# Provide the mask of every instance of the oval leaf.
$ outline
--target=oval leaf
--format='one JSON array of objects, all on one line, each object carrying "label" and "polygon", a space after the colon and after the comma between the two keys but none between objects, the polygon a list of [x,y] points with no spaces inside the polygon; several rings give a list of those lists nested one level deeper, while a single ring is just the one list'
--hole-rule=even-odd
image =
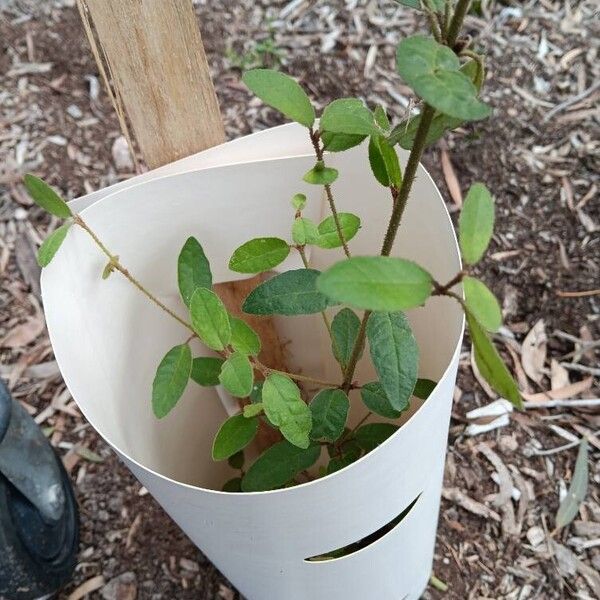
[{"label": "oval leaf", "polygon": [[311,439],[316,440],[323,439],[332,442],[336,441],[342,434],[345,427],[349,409],[349,400],[346,394],[340,389],[323,389],[313,399],[310,404],[310,408],[312,415],[312,430],[310,434]]},{"label": "oval leaf", "polygon": [[413,395],[420,399],[424,400],[428,398],[433,391],[438,383],[429,379],[422,378],[417,380],[415,387],[413,391]]},{"label": "oval leaf", "polygon": [[185,304],[189,307],[192,296],[197,287],[212,289],[212,275],[209,262],[199,242],[193,237],[189,237],[182,248],[178,258],[178,283],[180,294]]},{"label": "oval leaf", "polygon": [[262,391],[262,401],[265,413],[270,422],[280,429],[283,436],[291,443],[301,448],[307,448],[310,443],[309,436],[312,426],[311,410],[302,399],[299,388],[289,377],[276,373],[272,373],[265,380]]},{"label": "oval leaf", "polygon": [[243,409],[243,413],[244,417],[249,418],[260,415],[263,411],[263,403],[250,403],[252,404],[245,405]]},{"label": "oval leaf", "polygon": [[202,386],[214,386],[219,385],[219,376],[224,360],[220,358],[212,357],[195,357],[192,362],[192,367],[190,376],[192,380]]},{"label": "oval leaf", "polygon": [[356,308],[377,311],[390,311],[403,310],[422,305],[432,293],[432,279],[429,273],[413,262],[399,258],[378,256],[380,257],[354,257],[337,263],[321,274],[317,281],[317,289],[334,301],[345,303]]},{"label": "oval leaf", "polygon": [[52,260],[62,244],[72,224],[70,221],[62,225],[49,235],[44,241],[38,250],[37,261],[40,267],[46,267]]},{"label": "oval leaf", "polygon": [[224,305],[217,295],[213,292],[204,288],[197,288],[192,296],[190,304],[190,312],[193,328],[203,342],[210,348],[219,351],[223,350],[229,343],[231,336],[231,328],[228,314]]},{"label": "oval leaf", "polygon": [[293,196],[291,203],[294,208],[299,211],[303,210],[305,207],[307,202],[307,198],[305,194],[299,193],[298,193]]},{"label": "oval leaf", "polygon": [[274,445],[261,454],[257,460],[252,464],[242,481],[242,491],[249,492],[266,491],[282,487],[291,481],[299,473],[311,467],[319,458],[321,451],[320,446],[315,444],[305,449],[299,448],[286,441],[282,441]]},{"label": "oval leaf", "polygon": [[[319,237],[316,243],[320,248],[331,249],[339,247],[343,245],[333,216],[329,216],[322,221],[318,227]],[[351,213],[343,213],[338,213],[338,217],[344,239],[348,243],[357,233],[361,226],[361,222],[359,217]]]},{"label": "oval leaf", "polygon": [[65,201],[47,184],[41,179],[31,174],[24,175],[24,184],[29,194],[36,204],[48,212],[60,218],[67,218],[73,216],[72,212]]},{"label": "oval leaf", "polygon": [[361,448],[367,452],[371,451],[381,444],[398,430],[398,426],[388,423],[374,423],[370,424],[366,424],[357,429],[355,433],[355,440]]},{"label": "oval leaf", "polygon": [[482,376],[500,396],[507,399],[511,402],[518,408],[522,408],[522,399],[516,383],[513,378],[484,329],[468,310],[466,314],[468,326],[474,349],[474,353],[476,364]]},{"label": "oval leaf", "polygon": [[254,438],[258,430],[259,423],[257,418],[246,418],[242,414],[238,414],[229,418],[222,424],[213,441],[212,454],[213,459],[218,461],[227,459],[237,453],[248,445]]},{"label": "oval leaf", "polygon": [[250,395],[253,387],[253,369],[247,355],[237,352],[233,352],[224,363],[219,377],[219,381],[230,394],[236,397],[244,398]]},{"label": "oval leaf", "polygon": [[466,263],[471,264],[477,263],[486,251],[492,236],[494,224],[494,201],[487,187],[481,183],[475,183],[471,187],[464,201],[459,221],[459,241],[462,255]]},{"label": "oval leaf", "polygon": [[359,332],[361,322],[358,316],[350,309],[344,308],[336,314],[331,324],[332,342],[332,350],[335,357],[344,371],[347,367]]},{"label": "oval leaf", "polygon": [[378,182],[385,187],[393,186],[399,188],[402,181],[402,175],[398,157],[396,152],[383,136],[379,135],[371,136],[369,147],[369,158],[372,170]]},{"label": "oval leaf", "polygon": [[307,183],[315,185],[329,185],[335,182],[339,174],[337,170],[333,168],[326,167],[322,164],[318,163],[304,175],[303,180]]},{"label": "oval leaf", "polygon": [[230,343],[235,350],[247,355],[257,356],[260,351],[261,347],[261,342],[257,333],[243,320],[235,317],[230,316],[231,333],[232,332]]},{"label": "oval leaf", "polygon": [[288,243],[279,238],[269,237],[264,238],[256,238],[245,243],[234,251],[229,263],[229,268],[233,271],[241,273],[258,273],[270,270],[280,264],[288,256],[290,249]]},{"label": "oval leaf", "polygon": [[367,137],[366,135],[346,134],[323,131],[321,135],[324,150],[331,152],[338,152],[345,151],[359,145]]},{"label": "oval leaf", "polygon": [[472,277],[467,276],[463,280],[463,287],[467,306],[479,323],[489,331],[494,332],[498,330],[502,324],[502,315],[500,306],[495,296],[483,282]]},{"label": "oval leaf", "polygon": [[340,134],[363,135],[369,135],[378,131],[373,114],[361,100],[354,98],[345,98],[335,100],[328,105],[324,110],[320,122],[320,130]]},{"label": "oval leaf", "polygon": [[403,313],[396,312],[392,313],[375,312],[370,315],[367,325],[367,336],[369,343],[371,358],[381,384],[393,408],[399,411],[404,411],[408,407],[418,376],[419,349],[407,319]]},{"label": "oval leaf", "polygon": [[428,37],[417,35],[403,40],[399,45],[397,51],[397,70],[409,86],[426,102],[444,114],[466,120],[475,120],[487,117],[491,111],[488,107],[477,99],[477,89],[467,75],[460,71],[460,63],[456,54],[449,48]]},{"label": "oval leaf", "polygon": [[186,343],[173,347],[164,357],[158,367],[154,378],[152,392],[152,405],[155,416],[160,419],[166,416],[174,407],[184,392],[190,377],[192,366],[192,357],[190,348]]},{"label": "oval leaf", "polygon": [[310,269],[300,269],[281,273],[257,286],[248,296],[243,305],[243,309],[246,313],[264,315],[278,314],[285,315],[311,314],[320,312],[335,304],[316,289],[316,282],[321,272]]},{"label": "oval leaf", "polygon": [[292,238],[295,243],[302,246],[309,244],[314,244],[318,242],[319,236],[319,231],[316,224],[308,218],[299,217],[295,219],[292,229]]},{"label": "oval leaf", "polygon": [[401,415],[401,411],[396,410],[391,404],[380,382],[371,382],[364,385],[361,389],[361,397],[364,403],[370,411],[385,418],[396,419]]},{"label": "oval leaf", "polygon": [[252,92],[268,105],[278,110],[289,118],[307,127],[311,127],[315,120],[315,113],[311,101],[303,89],[294,79],[280,72],[268,69],[255,69],[245,73],[243,77],[244,82]]}]

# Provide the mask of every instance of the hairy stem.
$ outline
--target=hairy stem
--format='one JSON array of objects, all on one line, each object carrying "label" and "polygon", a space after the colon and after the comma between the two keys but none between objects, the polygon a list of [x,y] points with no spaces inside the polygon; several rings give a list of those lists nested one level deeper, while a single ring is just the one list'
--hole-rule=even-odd
[{"label": "hairy stem", "polygon": [[[346,257],[350,257],[351,255],[348,244],[344,237],[341,224],[330,184],[324,186],[326,195],[338,234]],[[321,148],[319,134],[310,127],[310,138],[318,161],[324,162],[324,158],[323,149]]]},{"label": "hairy stem", "polygon": [[448,28],[448,32],[445,40],[447,45],[452,48],[456,42],[464,20],[469,8],[471,0],[458,0],[456,7]]}]

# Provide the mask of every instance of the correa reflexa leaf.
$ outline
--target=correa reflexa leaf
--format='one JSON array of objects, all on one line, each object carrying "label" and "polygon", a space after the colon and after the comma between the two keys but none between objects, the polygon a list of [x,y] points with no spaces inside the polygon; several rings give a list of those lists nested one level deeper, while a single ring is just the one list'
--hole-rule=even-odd
[{"label": "correa reflexa leaf", "polygon": [[247,355],[255,356],[259,354],[261,347],[261,342],[257,333],[243,320],[230,315],[230,324],[232,333],[230,343],[235,350]]},{"label": "correa reflexa leaf", "polygon": [[263,412],[264,408],[262,403],[252,403],[247,405],[243,409],[243,413],[244,417],[249,418],[260,415]]},{"label": "correa reflexa leaf", "polygon": [[310,443],[309,435],[312,427],[312,421],[311,412],[306,403],[302,400],[299,388],[288,376],[272,372],[265,380],[262,391],[262,401],[265,413],[270,422],[280,429],[281,433],[290,443],[301,448],[307,448]]},{"label": "correa reflexa leaf", "polygon": [[40,267],[44,268],[50,263],[64,241],[69,230],[72,224],[70,221],[62,225],[49,235],[44,241],[40,247],[37,254],[37,261]]},{"label": "correa reflexa leaf", "polygon": [[347,368],[358,334],[360,327],[360,318],[350,309],[344,308],[336,314],[331,324],[332,342],[332,348],[334,356],[344,370]]},{"label": "correa reflexa leaf", "polygon": [[316,289],[316,282],[320,272],[312,269],[299,269],[289,271],[279,274],[257,286],[247,297],[242,307],[245,312],[250,314],[267,315],[277,314],[284,315],[295,315],[319,313],[335,303]]},{"label": "correa reflexa leaf", "polygon": [[328,132],[329,131],[322,131],[321,136],[324,150],[331,152],[341,152],[357,146],[362,143],[367,136],[365,135],[348,134]]},{"label": "correa reflexa leaf", "polygon": [[287,258],[290,248],[287,242],[279,238],[269,237],[263,238],[255,238],[245,243],[234,251],[229,263],[229,268],[233,271],[241,273],[259,273],[273,269]]},{"label": "correa reflexa leaf", "polygon": [[381,444],[398,430],[398,426],[390,423],[371,423],[360,426],[355,433],[354,438],[360,447],[367,452],[371,451]]},{"label": "correa reflexa leaf", "polygon": [[437,382],[424,378],[419,378],[416,383],[415,387],[413,391],[413,395],[420,399],[426,400],[435,388],[437,384]]},{"label": "correa reflexa leaf", "polygon": [[307,201],[307,199],[306,195],[301,193],[298,193],[293,196],[291,203],[292,205],[295,209],[300,211],[304,209],[306,205]]},{"label": "correa reflexa leaf", "polygon": [[487,187],[481,183],[475,183],[470,188],[464,201],[459,220],[459,241],[462,255],[465,262],[472,265],[478,262],[486,251],[492,236],[495,217],[494,201]]},{"label": "correa reflexa leaf", "polygon": [[292,78],[278,71],[267,69],[255,69],[244,73],[243,80],[248,88],[265,103],[276,109],[289,118],[307,127],[311,127],[315,120],[315,111],[309,98],[301,86]]},{"label": "correa reflexa leaf", "polygon": [[481,374],[484,378],[499,395],[507,399],[518,408],[522,408],[522,399],[516,383],[513,378],[483,327],[478,322],[473,314],[467,309],[466,314],[468,326],[474,349],[474,353],[476,364]]},{"label": "correa reflexa leaf", "polygon": [[433,285],[431,275],[414,262],[394,257],[375,256],[371,257],[353,257],[337,263],[321,274],[317,280],[317,289],[333,301],[347,304],[356,308],[377,311],[390,311],[404,310],[424,304],[431,294]]},{"label": "correa reflexa leaf", "polygon": [[361,397],[364,403],[370,411],[386,418],[395,419],[401,415],[401,411],[395,409],[391,404],[380,382],[377,381],[364,384],[361,389]]},{"label": "correa reflexa leaf", "polygon": [[362,135],[369,135],[379,132],[373,114],[361,100],[353,98],[344,98],[335,100],[328,105],[324,110],[320,122],[320,130],[339,134]]},{"label": "correa reflexa leaf", "polygon": [[238,352],[234,352],[227,358],[222,367],[219,377],[219,381],[230,394],[236,397],[244,398],[250,395],[253,385],[253,381],[254,375],[252,366],[247,355]]},{"label": "correa reflexa leaf", "polygon": [[[343,246],[341,239],[333,216],[328,216],[318,226],[319,237],[316,243],[320,248],[331,249]],[[344,241],[348,242],[356,235],[360,228],[361,224],[360,218],[354,214],[341,212],[338,217]]]},{"label": "correa reflexa leaf", "polygon": [[292,228],[292,238],[295,244],[301,245],[314,244],[318,242],[319,238],[319,231],[317,226],[314,222],[307,218],[299,217],[295,219]]},{"label": "correa reflexa leaf", "polygon": [[254,438],[258,430],[259,423],[257,418],[246,418],[242,413],[229,418],[222,424],[213,441],[212,454],[213,459],[218,461],[227,459],[237,453],[248,445]]},{"label": "correa reflexa leaf", "polygon": [[402,177],[401,170],[397,154],[393,148],[382,135],[373,135],[370,140],[369,147],[369,159],[373,173],[378,182],[385,187],[393,186],[399,188],[402,182]]},{"label": "correa reflexa leaf", "polygon": [[180,294],[185,304],[189,307],[192,295],[197,288],[200,287],[208,289],[212,289],[212,275],[209,262],[200,243],[193,237],[189,237],[182,248],[178,258],[178,283]]},{"label": "correa reflexa leaf", "polygon": [[285,440],[274,445],[263,452],[250,467],[242,481],[242,491],[247,492],[255,492],[275,489],[283,486],[290,482],[298,474],[314,465],[321,453],[321,448],[318,444],[314,444],[304,449],[296,446]]},{"label": "correa reflexa leaf", "polygon": [[155,416],[160,419],[166,416],[174,407],[183,394],[189,380],[192,367],[192,357],[190,348],[186,343],[173,347],[164,357],[157,368],[152,387],[152,405]]},{"label": "correa reflexa leaf", "polygon": [[587,439],[583,437],[580,443],[575,467],[570,485],[566,495],[561,502],[556,517],[556,528],[559,529],[569,525],[577,515],[581,504],[585,499],[588,487],[588,459],[589,445]]},{"label": "correa reflexa leaf", "polygon": [[234,493],[238,493],[242,491],[241,486],[242,481],[241,477],[234,477],[226,482],[222,487],[222,492]]},{"label": "correa reflexa leaf", "polygon": [[47,184],[41,179],[31,174],[24,175],[24,184],[29,194],[36,204],[48,212],[60,218],[68,218],[73,216],[72,211],[64,200]]},{"label": "correa reflexa leaf", "polygon": [[318,161],[315,166],[306,173],[303,178],[304,182],[314,185],[330,185],[335,182],[339,174],[337,169],[327,167],[320,161]]},{"label": "correa reflexa leaf", "polygon": [[343,433],[346,423],[350,404],[347,396],[341,389],[323,389],[314,397],[309,406],[312,414],[312,429],[310,435],[311,439],[316,440],[323,439],[332,442],[336,441]]},{"label": "correa reflexa leaf", "polygon": [[192,362],[192,367],[190,377],[192,380],[202,386],[214,386],[219,385],[219,376],[224,360],[220,358],[212,357],[195,357]]},{"label": "correa reflexa leaf", "polygon": [[193,328],[203,342],[210,348],[221,352],[229,343],[231,338],[231,329],[228,312],[219,297],[213,292],[205,288],[197,288],[192,296],[190,304],[190,314]]},{"label": "correa reflexa leaf", "polygon": [[227,459],[229,466],[235,469],[241,469],[245,462],[245,456],[243,450],[241,450],[231,456]]},{"label": "correa reflexa leaf", "polygon": [[502,315],[500,306],[495,296],[483,282],[473,277],[467,276],[462,281],[466,305],[480,324],[486,329],[491,332],[497,331],[502,324]]},{"label": "correa reflexa leaf", "polygon": [[477,120],[490,116],[490,108],[477,98],[477,89],[467,75],[460,71],[460,63],[457,55],[448,47],[438,43],[433,38],[416,35],[403,40],[399,45],[397,51],[397,70],[409,86],[426,102],[442,113],[457,118],[468,120]]},{"label": "correa reflexa leaf", "polygon": [[379,377],[379,381],[389,400],[391,405],[395,410],[402,411],[408,407],[418,376],[419,349],[407,319],[403,313],[374,312],[370,315],[367,325],[367,334],[372,362]]}]

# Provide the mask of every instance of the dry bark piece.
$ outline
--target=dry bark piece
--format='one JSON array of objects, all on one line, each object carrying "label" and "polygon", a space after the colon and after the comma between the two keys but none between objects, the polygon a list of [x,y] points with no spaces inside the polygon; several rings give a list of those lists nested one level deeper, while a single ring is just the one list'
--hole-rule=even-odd
[{"label": "dry bark piece", "polygon": [[522,347],[522,353],[521,360],[524,371],[536,383],[540,384],[544,376],[544,366],[547,354],[547,338],[545,328],[544,320],[540,319],[535,324],[525,338]]}]

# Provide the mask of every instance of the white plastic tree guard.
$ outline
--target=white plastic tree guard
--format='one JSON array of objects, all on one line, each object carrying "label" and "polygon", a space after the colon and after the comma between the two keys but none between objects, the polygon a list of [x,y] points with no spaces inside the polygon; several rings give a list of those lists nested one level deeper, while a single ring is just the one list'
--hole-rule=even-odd
[{"label": "white plastic tree guard", "polygon": [[[100,276],[106,259],[83,231],[73,227],[52,264],[43,272],[42,289],[50,338],[65,381],[85,416],[183,530],[249,600],[395,600],[419,598],[427,584],[432,564],[449,420],[463,329],[461,308],[449,299],[435,298],[408,314],[421,350],[420,375],[440,382],[426,402],[415,400],[399,431],[369,455],[335,474],[296,487],[267,492],[230,494],[217,491],[234,473],[225,462],[214,463],[209,455],[215,432],[233,406],[222,391],[191,384],[175,409],[164,420],[156,420],[151,411],[151,386],[156,367],[167,349],[186,340],[188,331],[147,300],[117,272],[104,282]],[[316,220],[329,214],[320,187],[303,184],[302,176],[314,162],[305,128],[291,124],[236,140],[71,202],[126,267],[173,310],[186,314],[177,292],[176,263],[179,250],[190,234],[201,242],[211,262],[215,283],[240,278],[227,270],[228,260],[236,246],[256,236],[278,236],[288,240],[293,217],[290,198],[300,191],[308,196],[306,215]],[[417,260],[440,281],[449,280],[461,267],[456,239],[443,200],[429,175],[420,167],[393,254]],[[389,193],[371,176],[364,145],[349,152],[329,156],[327,162],[341,171],[334,190],[339,210],[359,214],[363,227],[351,244],[354,255],[377,255],[392,207]],[[289,366],[329,381],[339,377],[325,330],[316,315],[277,319],[280,336],[289,342]],[[418,497],[413,507],[399,524],[370,545],[340,558],[316,562],[306,560],[369,537],[404,511]],[[339,251],[314,249],[310,258],[312,267],[322,269],[344,257]],[[366,356],[357,369],[357,378],[364,382],[376,379]],[[357,422],[367,412],[354,391],[350,423]],[[281,269],[301,267],[299,260],[291,257]],[[196,341],[195,354],[211,354]]]}]

